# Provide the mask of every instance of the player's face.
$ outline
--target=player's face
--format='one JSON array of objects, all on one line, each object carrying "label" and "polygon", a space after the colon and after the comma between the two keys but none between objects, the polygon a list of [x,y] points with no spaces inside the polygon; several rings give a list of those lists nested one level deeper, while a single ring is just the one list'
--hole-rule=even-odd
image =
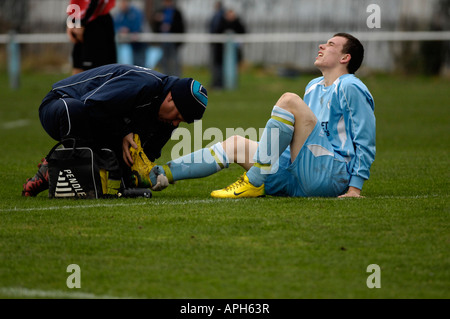
[{"label": "player's face", "polygon": [[315,60],[314,65],[320,69],[331,69],[336,67],[342,64],[342,59],[348,55],[343,53],[343,48],[347,40],[346,38],[337,36],[330,39],[324,44],[320,44],[318,54]]},{"label": "player's face", "polygon": [[174,126],[178,126],[184,119],[177,109],[171,94],[171,92],[168,93],[168,94],[161,105],[158,115],[158,119],[163,122],[170,124]]}]

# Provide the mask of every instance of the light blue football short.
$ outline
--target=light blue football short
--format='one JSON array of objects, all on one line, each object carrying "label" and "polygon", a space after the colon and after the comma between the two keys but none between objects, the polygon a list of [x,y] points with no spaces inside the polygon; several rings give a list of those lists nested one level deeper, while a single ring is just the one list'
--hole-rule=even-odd
[{"label": "light blue football short", "polygon": [[291,163],[289,146],[281,155],[278,162],[278,168],[275,173],[269,175],[265,182],[265,190],[267,195],[297,197],[335,197],[345,193],[348,188],[350,177],[345,159],[334,151],[332,146],[322,129],[318,121],[315,127],[307,139],[293,163]]}]

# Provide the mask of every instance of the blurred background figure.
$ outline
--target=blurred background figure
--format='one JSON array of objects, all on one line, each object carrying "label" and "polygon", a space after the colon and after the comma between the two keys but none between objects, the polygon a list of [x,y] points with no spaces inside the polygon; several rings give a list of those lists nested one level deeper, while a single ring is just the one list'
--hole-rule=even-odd
[{"label": "blurred background figure", "polygon": [[67,27],[67,34],[70,40],[74,45],[72,53],[72,73],[76,74],[86,70],[107,64],[116,63],[117,59],[114,24],[110,11],[115,7],[115,0],[71,0],[70,4],[79,6],[80,10],[79,15],[75,15],[69,11],[68,14],[81,22],[81,28],[73,27]]},{"label": "blurred background figure", "polygon": [[[164,0],[162,8],[157,11],[154,18],[154,25],[153,30],[157,33],[185,33],[185,27],[182,13],[176,6],[174,0]],[[179,50],[182,44],[183,43],[172,43],[164,42],[162,45],[163,54],[161,62],[162,73],[169,75],[174,75],[180,77],[182,72]]]},{"label": "blurred background figure", "polygon": [[119,9],[118,13],[114,17],[115,30],[119,37],[125,41],[131,46],[132,56],[132,64],[145,67],[146,65],[146,52],[147,44],[137,41],[139,38],[139,33],[143,33],[143,28],[144,16],[141,10],[132,4],[130,0],[120,0]]},{"label": "blurred background figure", "polygon": [[[222,29],[222,33],[233,32],[239,34],[244,34],[246,31],[245,27],[241,20],[237,14],[233,9],[228,9],[225,13]],[[237,49],[237,53],[238,63],[242,62],[243,58],[243,52],[241,44],[237,43],[236,42]]]},{"label": "blurred background figure", "polygon": [[[215,89],[219,89],[223,87],[223,49],[223,43],[212,43],[210,47],[211,57],[211,72],[212,76],[211,83],[211,88]],[[214,34],[221,33],[221,28],[224,23],[224,19],[225,11],[222,2],[219,1],[215,3],[214,13],[209,23],[209,33]]]},{"label": "blurred background figure", "polygon": [[[224,9],[222,2],[219,1],[215,3],[215,10],[209,25],[209,31],[211,34],[232,33],[242,34],[246,32],[244,25],[233,9]],[[224,88],[224,43],[211,43],[211,61],[212,65],[211,70],[212,77],[211,82],[211,88],[216,89],[220,89]],[[240,44],[236,42],[236,56],[238,65],[242,62],[243,56],[242,48]]]},{"label": "blurred background figure", "polygon": [[[266,68],[270,71],[276,71],[280,76],[296,77],[302,73],[316,72],[310,66],[310,57],[317,53],[318,34],[332,30],[344,30],[357,33],[365,33],[364,39],[368,54],[362,72],[388,72],[436,74],[446,76],[450,75],[450,40],[446,31],[450,30],[450,0],[429,0],[425,1],[399,0],[376,0],[377,5],[364,1],[340,0],[340,10],[331,11],[318,0],[286,1],[281,10],[273,1],[194,0],[177,0],[175,5],[182,12],[185,26],[194,42],[185,43],[179,52],[184,67],[206,67],[211,70],[211,43],[197,42],[195,35],[209,32],[216,2],[221,1],[225,9],[233,8],[238,15],[248,37],[243,40],[240,53],[246,65]],[[13,70],[50,70],[72,72],[72,50],[76,41],[73,36],[78,30],[68,30],[74,43],[70,42],[65,34],[58,40],[51,35],[66,31],[65,21],[75,20],[69,12],[69,19],[63,12],[67,11],[70,0],[0,0],[0,66]],[[143,10],[145,14],[143,32],[146,36],[155,31],[155,12],[163,7],[163,0],[131,0],[131,4]],[[161,68],[162,44],[149,37],[146,62],[148,68]],[[79,1],[83,8],[83,14],[89,15],[85,9],[95,1],[84,0]],[[312,36],[309,41],[296,41],[303,32]],[[127,44],[127,63],[132,63],[132,48]],[[116,6],[110,13],[114,16],[119,10],[121,0],[116,0]],[[98,6],[105,5],[110,6],[114,1],[96,1]],[[10,42],[13,49],[22,51],[10,55],[7,48]],[[375,36],[374,31],[380,31],[375,24],[369,24],[377,21],[380,25],[382,34]],[[423,31],[431,31],[430,38],[423,39]],[[13,35],[22,33],[31,35],[25,39]],[[372,13],[366,10],[374,6],[381,9]],[[275,34],[286,34],[285,41]],[[120,51],[118,51],[118,61],[122,61]],[[392,41],[392,36],[399,37],[398,41]],[[96,42],[101,41],[106,37],[102,35]],[[381,11],[381,16],[374,14]]]}]

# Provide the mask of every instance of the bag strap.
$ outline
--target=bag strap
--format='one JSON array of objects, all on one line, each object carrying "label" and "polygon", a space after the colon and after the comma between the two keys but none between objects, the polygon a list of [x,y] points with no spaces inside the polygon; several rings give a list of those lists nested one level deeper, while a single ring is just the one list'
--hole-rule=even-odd
[{"label": "bag strap", "polygon": [[66,138],[57,143],[49,152],[46,157],[47,161],[53,153],[58,147],[62,145],[66,142],[68,141],[72,141],[73,142],[72,144],[73,152],[75,151],[76,147],[76,139],[74,138]]}]

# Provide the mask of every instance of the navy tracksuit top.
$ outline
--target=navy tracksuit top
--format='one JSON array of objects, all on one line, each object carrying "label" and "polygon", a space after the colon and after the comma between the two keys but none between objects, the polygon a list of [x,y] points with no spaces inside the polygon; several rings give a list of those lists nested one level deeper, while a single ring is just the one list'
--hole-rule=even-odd
[{"label": "navy tracksuit top", "polygon": [[[158,121],[158,112],[161,104],[178,78],[160,73],[153,70],[137,66],[117,64],[110,64],[82,72],[55,83],[52,87],[52,92],[62,97],[69,97],[80,101],[80,107],[85,107],[88,111],[89,119],[98,131],[102,130],[102,135],[108,136],[112,139],[121,139],[130,132],[139,134],[145,150],[151,161],[159,157],[161,149],[170,137],[172,132],[177,127]],[[146,143],[149,139],[151,143]]]}]

